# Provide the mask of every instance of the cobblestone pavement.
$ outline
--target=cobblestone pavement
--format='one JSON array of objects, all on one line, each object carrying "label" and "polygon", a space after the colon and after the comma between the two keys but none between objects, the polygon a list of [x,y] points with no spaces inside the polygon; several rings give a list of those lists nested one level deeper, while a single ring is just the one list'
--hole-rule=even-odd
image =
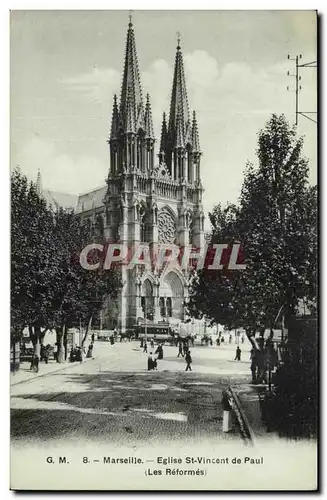
[{"label": "cobblestone pavement", "polygon": [[[250,347],[248,343],[241,346],[243,362],[234,361],[236,345],[232,344],[216,347],[195,347],[191,350],[193,361],[192,372],[185,372],[185,360],[177,357],[177,348],[164,346],[164,359],[158,362],[158,372],[146,371],[147,357],[136,342],[118,343],[113,346],[105,342],[95,342],[94,359],[81,363],[67,364],[52,373],[45,373],[50,367],[41,364],[39,376],[17,384],[14,377],[11,389],[11,406],[12,412],[11,429],[13,442],[40,441],[98,440],[121,444],[145,440],[149,443],[160,441],[198,439],[222,435],[222,412],[221,399],[223,389],[230,384],[241,384],[249,380],[249,355]],[[232,433],[228,439],[239,439],[238,435]]]}]

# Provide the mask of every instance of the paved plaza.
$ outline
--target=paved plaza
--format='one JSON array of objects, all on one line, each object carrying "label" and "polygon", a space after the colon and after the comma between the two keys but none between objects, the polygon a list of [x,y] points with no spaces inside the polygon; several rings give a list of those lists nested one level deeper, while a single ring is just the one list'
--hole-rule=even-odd
[{"label": "paved plaza", "polygon": [[[250,343],[241,344],[242,361],[234,361],[236,345],[226,343],[221,346],[197,346],[191,349],[193,361],[192,372],[185,372],[185,360],[177,357],[178,347],[164,346],[164,359],[158,362],[158,371],[147,372],[147,356],[136,341],[112,344],[96,341],[94,349],[94,358],[78,363],[59,365],[53,361],[47,365],[41,363],[39,375],[30,374],[27,366],[22,365],[21,372],[12,376],[11,399],[11,428],[13,442],[44,441],[68,442],[74,440],[97,441],[121,444],[145,440],[149,442],[192,439],[222,435],[222,391],[230,384],[246,384],[250,378]],[[236,432],[229,435],[229,439],[240,439]]]}]

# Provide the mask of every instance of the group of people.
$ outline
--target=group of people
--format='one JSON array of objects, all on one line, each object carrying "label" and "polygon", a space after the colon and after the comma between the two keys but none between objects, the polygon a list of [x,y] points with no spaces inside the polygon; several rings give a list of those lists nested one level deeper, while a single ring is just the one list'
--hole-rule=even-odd
[{"label": "group of people", "polygon": [[[150,341],[150,345],[152,350],[149,352],[148,359],[148,371],[153,370],[157,370],[157,366],[158,366],[157,360],[162,360],[164,356],[162,343],[159,343],[154,353],[153,352],[154,347],[155,347],[153,338]],[[147,345],[145,342],[143,352],[147,352]]]},{"label": "group of people", "polygon": [[[158,360],[162,360],[164,357],[163,347],[163,343],[159,343],[155,351],[154,350],[155,346],[153,338],[150,341],[150,350],[148,356],[148,371],[153,370],[157,370],[158,364]],[[186,362],[186,366],[185,371],[192,371],[191,365],[192,363],[192,358],[187,339],[179,339],[179,349],[177,357],[181,355],[183,356]],[[140,343],[143,348],[143,353],[148,353],[148,346],[146,341]]]}]

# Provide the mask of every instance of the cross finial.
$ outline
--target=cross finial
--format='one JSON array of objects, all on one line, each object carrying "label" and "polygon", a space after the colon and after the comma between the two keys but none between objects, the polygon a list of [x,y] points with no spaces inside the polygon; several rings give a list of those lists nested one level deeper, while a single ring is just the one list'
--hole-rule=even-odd
[{"label": "cross finial", "polygon": [[181,36],[180,32],[178,30],[177,32],[177,44],[178,44],[177,48],[180,48]]},{"label": "cross finial", "polygon": [[134,11],[130,10],[129,11],[129,26],[132,26],[132,12]]}]

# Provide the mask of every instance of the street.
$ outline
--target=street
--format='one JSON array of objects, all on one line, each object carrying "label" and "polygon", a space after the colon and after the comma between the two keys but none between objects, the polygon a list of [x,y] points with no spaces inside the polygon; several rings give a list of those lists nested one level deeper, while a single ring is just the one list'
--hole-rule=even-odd
[{"label": "street", "polygon": [[[107,441],[123,444],[138,441],[156,442],[161,441],[194,439],[222,434],[222,392],[228,385],[248,381],[250,377],[249,343],[241,344],[243,361],[234,361],[236,347],[234,343],[221,346],[195,347],[191,349],[193,361],[192,372],[185,372],[185,360],[177,357],[178,348],[164,346],[164,359],[158,362],[158,371],[147,372],[147,356],[139,346],[139,342],[116,343],[113,347],[107,342],[98,342],[94,346],[94,359],[78,363],[64,365],[64,369],[42,376],[45,365],[41,363],[39,376],[31,380],[13,385],[11,389],[11,429],[13,442],[63,440],[66,444],[73,440]],[[227,436],[231,439],[240,439],[236,432]]]}]

